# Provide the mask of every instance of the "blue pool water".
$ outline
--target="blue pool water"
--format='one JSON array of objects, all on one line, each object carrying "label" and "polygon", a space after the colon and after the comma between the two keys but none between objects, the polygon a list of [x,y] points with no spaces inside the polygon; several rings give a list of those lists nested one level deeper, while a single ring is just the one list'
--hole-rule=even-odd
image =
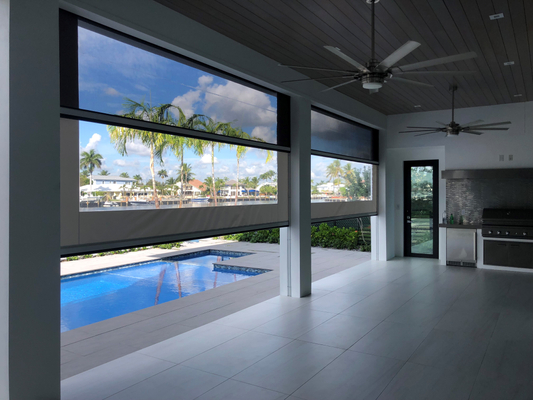
[{"label": "blue pool water", "polygon": [[244,279],[267,271],[265,270],[233,270],[222,267],[213,267],[215,263],[246,255],[248,253],[233,253],[208,250],[191,254],[157,260],[145,263],[131,265],[83,275],[66,277],[61,280],[61,328],[62,332],[166,302]]}]

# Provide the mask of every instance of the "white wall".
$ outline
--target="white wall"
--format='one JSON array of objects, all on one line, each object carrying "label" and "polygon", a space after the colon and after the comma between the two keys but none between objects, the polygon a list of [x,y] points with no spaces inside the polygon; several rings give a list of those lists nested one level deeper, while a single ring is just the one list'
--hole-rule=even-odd
[{"label": "white wall", "polygon": [[[9,344],[8,339],[9,319],[8,321],[9,297],[9,177],[9,103],[5,100],[0,103],[0,140],[1,144],[0,149],[0,187],[4,188],[0,193],[0,399],[7,399],[9,395],[8,348]],[[0,91],[6,99],[9,95],[9,18],[10,0],[0,0]]]},{"label": "white wall", "polygon": [[[412,134],[398,134],[399,131],[407,130],[406,126],[439,126],[435,121],[447,123],[451,120],[451,110],[397,115],[388,117],[388,148],[411,147],[444,146],[447,168],[452,169],[516,168],[533,167],[533,158],[530,153],[533,148],[533,102],[523,102],[519,103],[484,107],[466,108],[456,110],[455,122],[462,124],[481,119],[486,123],[506,121],[512,121],[508,131],[488,131],[484,135],[461,134],[456,137],[445,137],[445,133],[439,133],[416,137]],[[505,155],[505,161],[500,162],[498,158],[501,154]],[[513,161],[508,161],[509,154],[513,155]]]},{"label": "white wall", "polygon": [[[467,108],[456,110],[455,121],[462,124],[480,119],[486,123],[506,121],[512,121],[509,131],[489,131],[482,135],[461,134],[457,137],[445,137],[445,133],[439,133],[416,137],[412,134],[400,134],[399,131],[408,130],[406,126],[439,126],[435,121],[447,123],[451,120],[451,110],[394,115],[388,117],[387,152],[387,209],[394,209],[393,228],[387,232],[394,232],[395,253],[398,257],[403,255],[403,160],[439,159],[439,170],[451,169],[525,168],[533,166],[533,158],[531,154],[533,147],[533,102],[523,102],[521,103],[484,107]],[[440,179],[440,184],[439,217],[446,207],[445,180]],[[505,155],[505,161],[499,162],[499,154]],[[509,154],[513,155],[513,161],[508,160]]]}]

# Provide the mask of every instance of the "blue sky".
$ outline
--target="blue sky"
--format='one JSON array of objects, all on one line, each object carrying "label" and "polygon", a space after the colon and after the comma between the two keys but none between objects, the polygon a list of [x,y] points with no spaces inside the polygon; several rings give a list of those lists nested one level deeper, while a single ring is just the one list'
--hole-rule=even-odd
[{"label": "blue sky", "polygon": [[[272,143],[276,141],[276,116],[277,98],[262,92],[228,81],[205,72],[106,37],[79,27],[79,66],[80,108],[112,114],[124,113],[125,98],[154,104],[171,103],[181,108],[187,116],[197,113],[207,115],[219,121],[230,122],[252,135]],[[104,157],[103,168],[114,174],[127,173],[131,176],[139,174],[146,180],[150,178],[148,149],[140,143],[133,143],[128,146],[128,156],[121,157],[110,142],[106,125],[81,121],[80,126],[80,152],[93,149]],[[269,170],[277,170],[276,156],[266,165],[266,151],[250,149],[241,161],[239,177],[256,176]],[[237,173],[235,151],[226,146],[215,151],[216,162],[215,166],[216,176],[234,179]],[[189,151],[185,154],[185,162],[191,164],[197,179],[204,180],[211,172],[210,153],[200,157]],[[177,176],[178,160],[171,153],[166,153],[163,166],[156,165],[156,171],[165,168],[173,178]]]},{"label": "blue sky", "polygon": [[[111,114],[120,114],[124,112],[123,104],[127,98],[140,102],[144,101],[154,105],[170,103],[180,107],[187,116],[198,113],[238,126],[250,134],[272,143],[276,143],[276,113],[277,101],[275,97],[137,48],[79,27],[79,68],[80,108]],[[146,180],[151,179],[148,149],[140,143],[133,143],[128,146],[128,156],[121,157],[111,144],[106,125],[80,121],[80,152],[93,149],[104,157],[103,168],[115,176],[125,171],[131,176],[139,174]],[[250,149],[241,161],[239,173],[240,178],[257,176],[269,170],[277,170],[276,156],[266,165],[266,151]],[[234,150],[227,147],[215,150],[216,162],[215,167],[217,177],[236,178],[237,170]],[[185,162],[191,164],[196,179],[204,180],[211,172],[210,153],[200,157],[187,150]],[[320,157],[312,157],[312,178],[316,182],[327,181],[326,167],[333,160]],[[167,152],[163,166],[156,165],[155,170],[166,169],[170,176],[176,178],[179,167],[177,158]],[[322,125],[314,120],[314,129],[320,129]],[[333,128],[326,124],[322,130],[327,131]],[[361,164],[353,163],[355,167],[361,168]]]}]

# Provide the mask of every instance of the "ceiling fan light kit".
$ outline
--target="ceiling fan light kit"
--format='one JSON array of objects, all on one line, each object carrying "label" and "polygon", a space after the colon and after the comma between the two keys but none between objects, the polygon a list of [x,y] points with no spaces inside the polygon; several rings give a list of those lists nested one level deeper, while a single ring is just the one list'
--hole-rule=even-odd
[{"label": "ceiling fan light kit", "polygon": [[454,118],[455,116],[455,109],[454,96],[457,89],[457,85],[453,85],[449,87],[452,94],[452,121],[447,124],[437,121],[438,124],[443,125],[442,127],[431,127],[409,126],[406,128],[414,130],[405,131],[401,131],[398,133],[417,133],[413,136],[419,136],[442,132],[446,132],[446,137],[450,137],[457,136],[461,133],[465,133],[477,135],[484,134],[480,131],[506,131],[510,128],[506,127],[493,128],[496,126],[511,124],[510,121],[482,124],[483,120],[478,120],[467,123],[463,126],[455,122]]},{"label": "ceiling fan light kit", "polygon": [[305,66],[279,64],[280,66],[298,69],[302,69],[343,73],[343,76],[337,76],[318,78],[312,78],[283,81],[281,83],[324,80],[336,78],[352,78],[346,82],[324,89],[327,91],[356,82],[361,82],[363,88],[369,90],[370,94],[378,92],[383,87],[384,83],[391,82],[427,87],[434,87],[430,84],[403,78],[398,76],[413,76],[438,75],[445,76],[466,75],[475,73],[477,71],[413,71],[415,70],[470,59],[477,57],[475,52],[464,53],[400,66],[395,65],[421,45],[415,41],[408,41],[380,62],[376,60],[375,51],[375,5],[380,0],[365,0],[371,7],[371,52],[369,61],[364,65],[345,54],[337,47],[327,45],[323,47],[357,69],[336,69]]}]

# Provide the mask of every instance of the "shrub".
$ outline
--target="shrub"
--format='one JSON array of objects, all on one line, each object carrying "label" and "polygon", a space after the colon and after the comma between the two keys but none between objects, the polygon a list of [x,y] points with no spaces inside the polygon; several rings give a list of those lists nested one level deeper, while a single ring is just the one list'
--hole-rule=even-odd
[{"label": "shrub", "polygon": [[[358,248],[359,232],[352,228],[346,228],[332,227],[323,222],[319,227],[311,226],[311,246],[317,247],[354,250]],[[275,229],[249,232],[224,236],[224,239],[229,240],[245,241],[253,243],[279,243],[280,237],[279,227]],[[370,246],[367,244],[368,250],[362,251],[370,251]]]}]

